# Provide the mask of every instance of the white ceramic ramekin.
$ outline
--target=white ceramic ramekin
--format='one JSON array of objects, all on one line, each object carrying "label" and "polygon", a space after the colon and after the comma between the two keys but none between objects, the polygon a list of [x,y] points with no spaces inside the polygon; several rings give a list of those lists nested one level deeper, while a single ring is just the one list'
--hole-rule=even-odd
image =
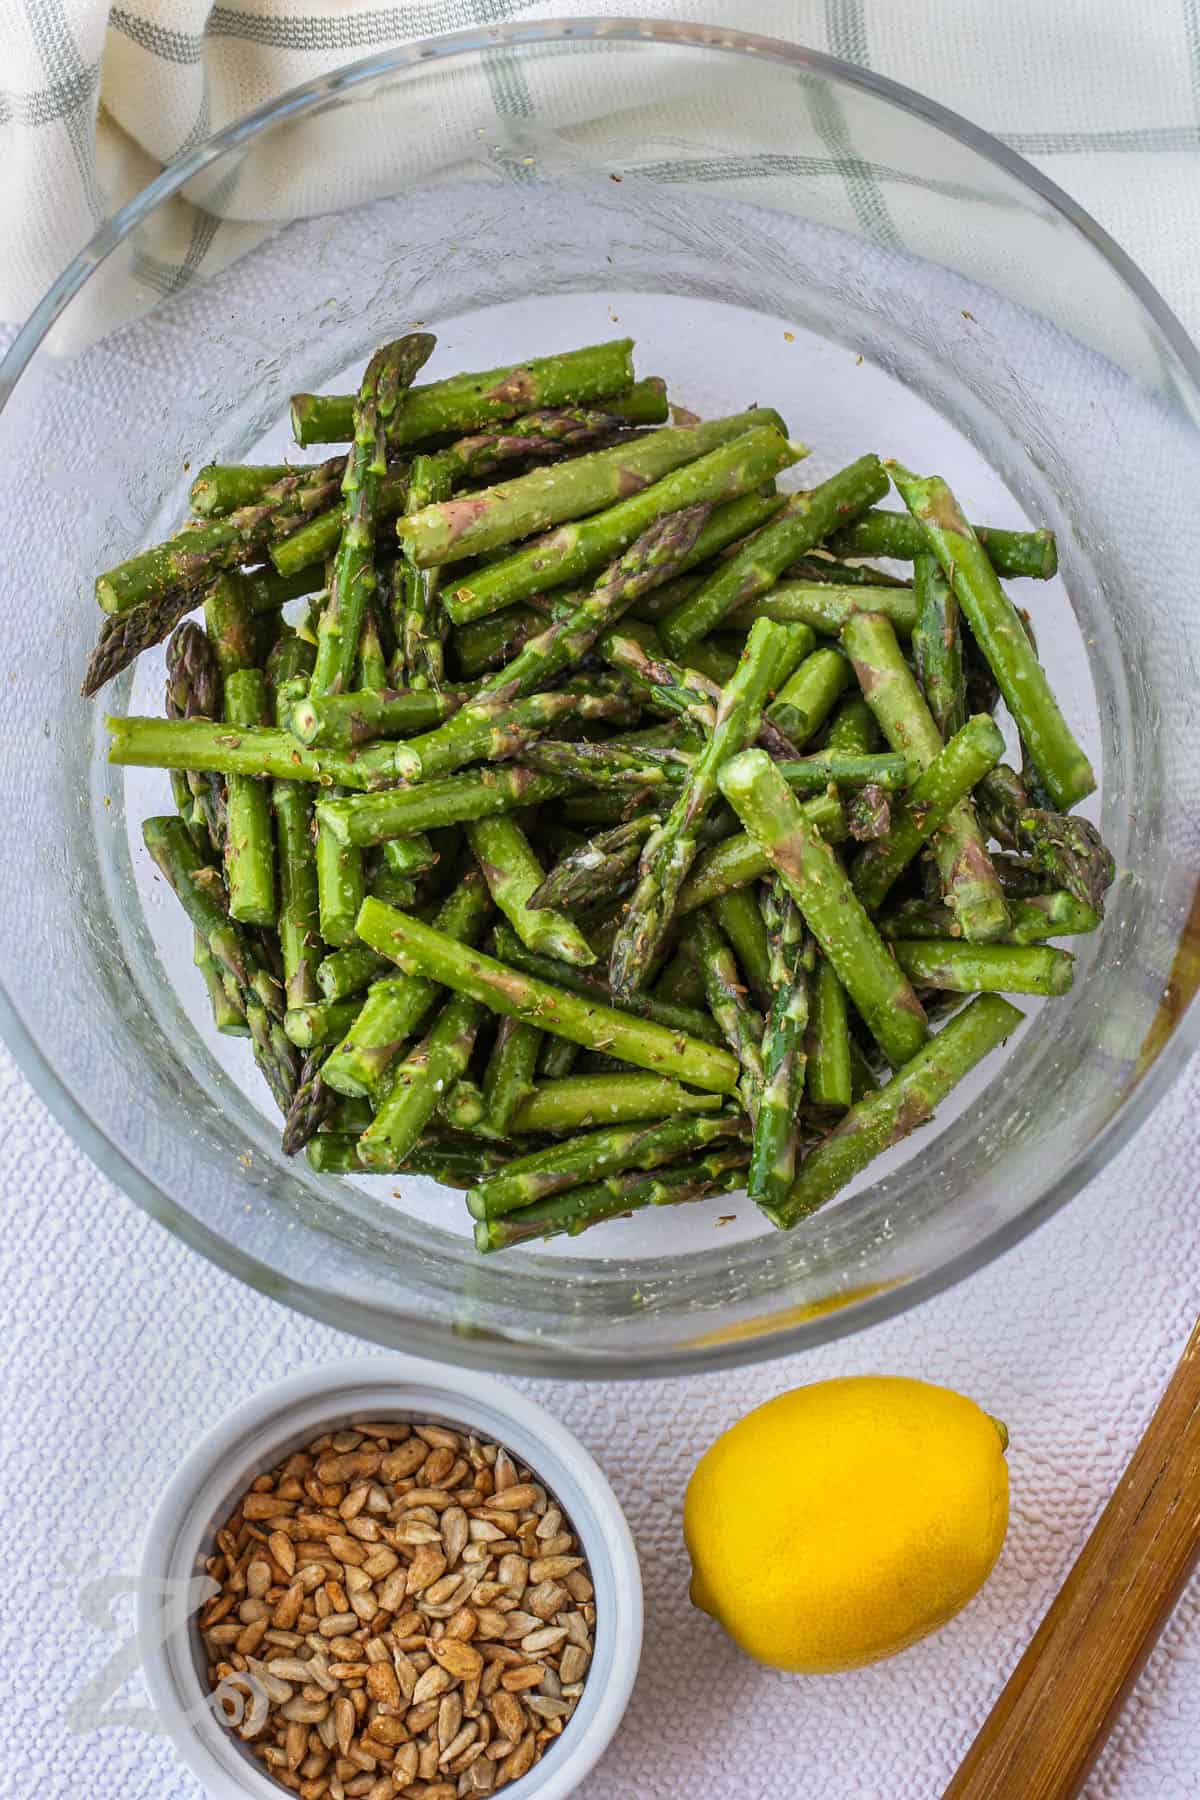
[{"label": "white ceramic ramekin", "polygon": [[214,1800],[275,1800],[286,1791],[269,1777],[211,1710],[194,1610],[182,1597],[204,1574],[216,1532],[253,1479],[320,1434],[377,1418],[442,1422],[508,1447],[560,1501],[581,1542],[595,1589],[594,1655],[578,1707],[561,1736],[527,1775],[500,1791],[512,1800],[565,1800],[597,1761],[618,1726],[632,1692],[642,1640],[642,1590],[636,1549],[624,1515],[602,1471],[577,1439],[540,1406],[491,1377],[402,1356],[370,1357],[304,1369],[239,1405],[198,1443],[175,1473],[151,1522],[145,1544],[138,1598],[138,1633],[150,1698],[183,1759]]}]

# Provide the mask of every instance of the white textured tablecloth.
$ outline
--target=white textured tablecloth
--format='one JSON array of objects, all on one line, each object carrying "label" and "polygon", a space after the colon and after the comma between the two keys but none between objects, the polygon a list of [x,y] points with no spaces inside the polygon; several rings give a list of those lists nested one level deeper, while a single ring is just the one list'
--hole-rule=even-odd
[{"label": "white textured tablecloth", "polygon": [[[628,1511],[644,1562],[649,1618],[641,1677],[623,1731],[583,1791],[586,1800],[931,1800],[938,1795],[1086,1536],[1151,1413],[1200,1305],[1198,1065],[1131,1146],[1068,1210],[1004,1260],[914,1314],[805,1358],[698,1380],[630,1386],[524,1383],[578,1432],[608,1471]],[[18,1800],[196,1800],[198,1792],[164,1740],[122,1726],[72,1733],[67,1708],[127,1635],[128,1609],[118,1605],[111,1632],[80,1612],[80,1593],[96,1576],[133,1573],[144,1523],[179,1455],[233,1402],[301,1363],[371,1350],[246,1290],[184,1249],[97,1175],[0,1054],[0,1286],[7,1316],[0,1362],[0,1491],[5,1579],[0,1584],[0,1664],[8,1700],[0,1795]],[[752,1405],[799,1381],[867,1369],[926,1376],[971,1393],[1010,1424],[1013,1509],[1008,1546],[982,1597],[936,1639],[877,1669],[818,1682],[771,1675],[746,1662],[688,1602],[678,1513],[689,1469],[711,1437]],[[658,0],[656,14],[721,19],[798,38],[888,71],[999,131],[1075,193],[1147,269],[1194,331],[1200,317],[1200,0],[1164,0],[1150,8],[1109,0],[923,1],[919,8],[868,0],[762,0],[753,6]],[[201,77],[212,53],[218,104],[229,106],[232,46],[245,42],[243,107],[261,96],[267,46],[301,45],[280,86],[404,34],[504,16],[614,9],[447,0],[406,8],[156,4],[111,13],[107,72],[132,68],[129,44],[156,44],[175,58],[180,92],[210,100]],[[1194,1583],[1165,1632],[1086,1790],[1092,1800],[1194,1800],[1200,1793],[1200,1592]],[[94,107],[105,8],[59,0],[10,1],[12,65],[0,73],[0,124],[9,154],[6,203],[37,117],[51,128],[47,184]],[[112,1705],[139,1702],[136,1675]]]},{"label": "white textured tablecloth", "polygon": [[[644,1566],[648,1624],[641,1674],[623,1730],[581,1793],[588,1800],[935,1800],[1089,1531],[1154,1406],[1186,1337],[1200,1289],[1196,1224],[1200,1067],[1194,1066],[1133,1145],[1069,1208],[1009,1256],[913,1314],[808,1356],[722,1376],[634,1385],[523,1384],[576,1431],[604,1466],[628,1512]],[[94,1172],[4,1061],[0,1066],[0,1187],[6,1214],[0,1262],[7,1317],[0,1371],[0,1487],[6,1576],[0,1584],[0,1656],[10,1712],[0,1794],[19,1800],[201,1800],[166,1741],[121,1728],[70,1735],[64,1711],[120,1641],[81,1618],[78,1593],[92,1576],[134,1571],[144,1522],[180,1456],[233,1403],[300,1364],[371,1350],[242,1287],[177,1243]],[[871,1369],[922,1376],[965,1390],[1010,1424],[1013,1523],[1002,1559],[981,1597],[939,1636],[887,1664],[848,1676],[803,1680],[758,1670],[688,1603],[679,1518],[684,1485],[700,1449],[751,1405],[801,1381]],[[1194,1583],[1158,1645],[1086,1790],[1090,1800],[1193,1800],[1200,1791],[1200,1585]],[[120,1700],[139,1704],[136,1681]]]}]

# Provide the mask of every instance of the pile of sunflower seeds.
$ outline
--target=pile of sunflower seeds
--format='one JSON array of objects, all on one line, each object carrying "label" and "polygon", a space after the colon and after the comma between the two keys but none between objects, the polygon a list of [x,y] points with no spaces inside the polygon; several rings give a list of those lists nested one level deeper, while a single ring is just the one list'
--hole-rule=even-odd
[{"label": "pile of sunflower seeds", "polygon": [[581,1695],[593,1648],[593,1587],[575,1534],[547,1490],[502,1448],[437,1424],[376,1422],[325,1435],[256,1480],[217,1535],[217,1552],[205,1566],[219,1587],[198,1618],[218,1713],[278,1782],[305,1800],[450,1800],[493,1793],[525,1774],[564,1729]]}]

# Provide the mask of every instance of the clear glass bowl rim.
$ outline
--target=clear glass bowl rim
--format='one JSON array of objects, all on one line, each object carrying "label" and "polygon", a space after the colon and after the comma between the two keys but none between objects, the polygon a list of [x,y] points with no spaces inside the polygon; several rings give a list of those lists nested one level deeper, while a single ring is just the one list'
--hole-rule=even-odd
[{"label": "clear glass bowl rim", "polygon": [[[0,364],[0,413],[59,315],[98,267],[139,223],[208,166],[278,122],[382,76],[427,62],[443,63],[491,49],[605,41],[671,46],[780,63],[858,89],[924,122],[989,162],[1044,202],[1099,253],[1169,345],[1191,385],[1194,414],[1200,417],[1200,351],[1150,280],[1090,214],[1030,162],[966,118],[889,77],[787,40],[701,23],[625,16],[586,17],[491,24],[424,38],[353,62],[292,89],[221,130],[161,173],[102,225],[35,307]],[[638,1378],[703,1373],[793,1354],[880,1323],[949,1288],[1008,1250],[1057,1212],[1127,1144],[1183,1070],[1200,1040],[1200,994],[1197,990],[1177,1019],[1169,1037],[1124,1103],[1090,1143],[1032,1204],[934,1272],[806,1320],[718,1344],[683,1346],[622,1359],[554,1345],[554,1375],[575,1378]],[[356,1336],[453,1363],[530,1377],[546,1375],[547,1348],[489,1336],[477,1343],[447,1327],[342,1298],[286,1277],[203,1226],[135,1166],[59,1080],[0,983],[0,1035],[40,1099],[108,1179],[191,1248],[257,1290],[319,1321]]]}]

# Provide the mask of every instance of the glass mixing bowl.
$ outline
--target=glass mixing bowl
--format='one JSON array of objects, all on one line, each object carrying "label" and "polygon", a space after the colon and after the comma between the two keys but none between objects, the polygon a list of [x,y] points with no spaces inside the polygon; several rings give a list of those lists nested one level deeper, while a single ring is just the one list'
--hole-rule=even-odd
[{"label": "glass mixing bowl", "polygon": [[[512,1371],[605,1375],[685,1371],[794,1351],[908,1306],[1004,1250],[1083,1185],[1142,1121],[1195,1044],[1200,421],[1197,353],[1154,291],[1091,219],[1033,169],[974,127],[891,82],[797,47],[703,27],[584,20],[459,33],[376,57],[296,91],[187,155],[101,231],[35,313],[0,373],[8,672],[0,690],[3,1030],[32,1081],[102,1169],[190,1245],[291,1306],[385,1343]],[[104,762],[104,710],[160,710],[162,660],[149,657],[94,706],[78,697],[96,621],[92,575],[168,531],[183,511],[189,465],[282,450],[291,391],[348,385],[371,346],[420,320],[440,335],[429,376],[631,333],[642,372],[667,375],[676,398],[701,413],[770,402],[814,449],[806,482],[870,448],[950,478],[973,517],[989,524],[1047,523],[1059,534],[1061,579],[1014,584],[1069,713],[1103,774],[1102,824],[1120,869],[1102,932],[1081,941],[1075,991],[1038,1012],[946,1109],[833,1206],[786,1236],[726,1199],[616,1224],[572,1243],[479,1259],[459,1199],[420,1181],[341,1183],[284,1161],[245,1046],[212,1034],[183,916],[148,868],[137,825],[170,804],[165,776],[115,771]],[[215,274],[194,272],[213,220],[230,219],[215,239],[241,255]]]}]

